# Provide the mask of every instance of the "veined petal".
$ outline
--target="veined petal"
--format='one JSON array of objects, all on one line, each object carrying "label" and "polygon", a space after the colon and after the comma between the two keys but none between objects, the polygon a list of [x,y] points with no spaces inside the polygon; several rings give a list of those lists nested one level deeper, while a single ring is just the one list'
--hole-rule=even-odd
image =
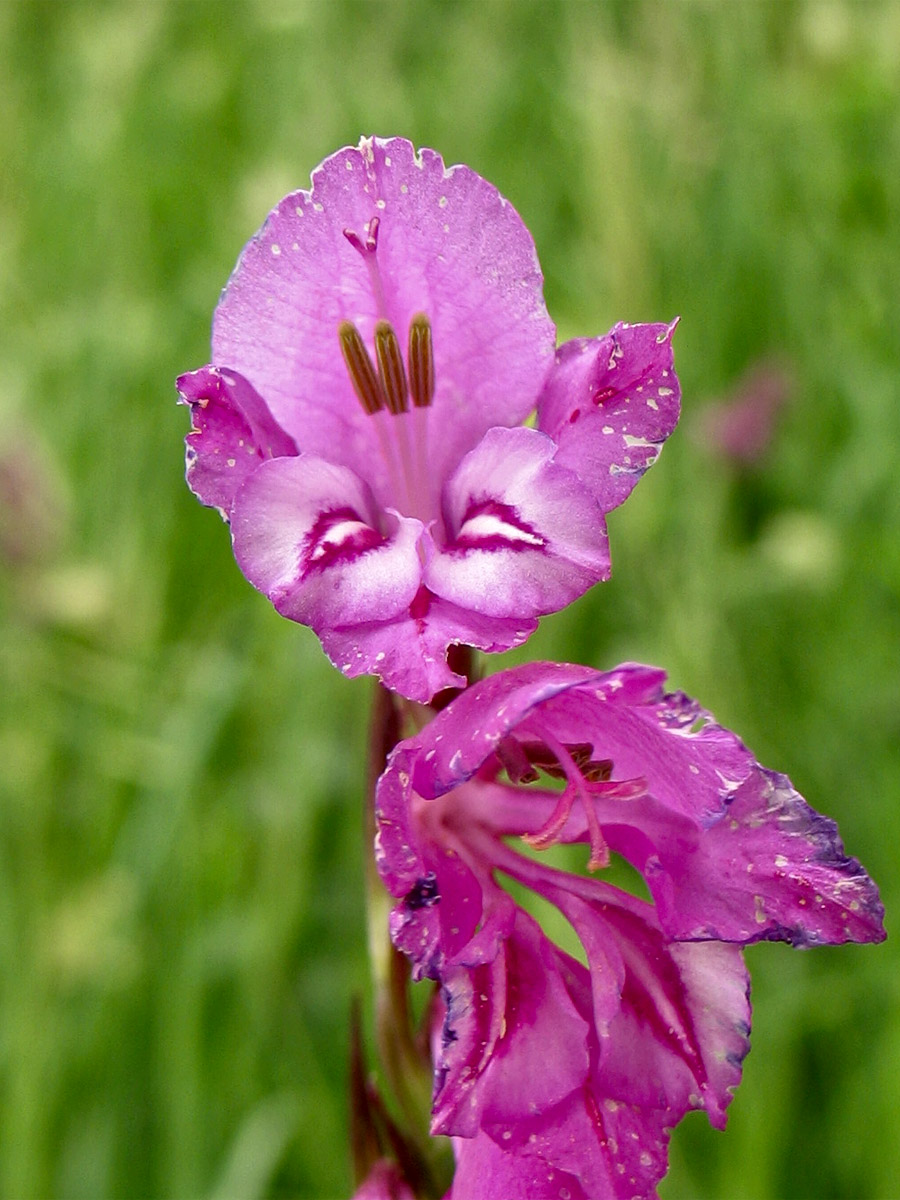
[{"label": "veined petal", "polygon": [[618,325],[601,338],[572,340],[561,347],[538,404],[538,426],[559,444],[556,462],[571,469],[591,491],[604,513],[623,503],[641,476],[657,458],[662,444],[675,427],[680,412],[680,386],[674,369],[671,342],[675,324]]},{"label": "veined petal", "polygon": [[299,191],[282,201],[243,253],[215,315],[212,357],[235,367],[265,395],[279,423],[294,436],[300,449],[344,462],[369,481],[384,507],[388,483],[376,451],[371,422],[363,416],[338,349],[337,328],[343,319],[353,322],[370,345],[376,319],[387,319],[404,339],[413,315],[424,311],[432,325],[436,390],[429,416],[429,469],[441,480],[491,425],[518,423],[533,407],[554,355],[555,330],[542,299],[542,278],[532,238],[514,209],[491,185],[466,166],[446,168],[438,153],[423,149],[418,154],[406,139],[370,139],[332,154],[313,174],[311,191]]},{"label": "veined petal", "polygon": [[[442,977],[446,1011],[433,1108],[432,1132],[471,1136],[484,1124],[509,1126],[509,1139],[518,1120],[553,1105],[583,1085],[589,1071],[588,1026],[570,999],[560,966],[539,926],[519,908],[515,913],[515,926],[499,947],[494,961],[472,968],[450,966]],[[540,1060],[541,1070],[536,1074],[533,1066]]]},{"label": "veined petal", "polygon": [[426,583],[434,592],[460,606],[474,608],[496,617],[536,616],[562,608],[609,572],[608,542],[603,515],[577,477],[554,463],[555,446],[552,440],[530,428],[494,429],[467,455],[445,487],[443,508],[448,541],[433,557],[426,570]]},{"label": "veined petal", "polygon": [[419,521],[379,513],[365,484],[348,469],[308,455],[265,461],[247,480],[234,500],[232,531],[236,560],[251,583],[270,598],[279,612],[322,633],[336,626],[393,617],[407,607],[418,589],[422,570],[417,548],[423,531]]},{"label": "veined petal", "polygon": [[679,945],[668,940],[653,906],[598,879],[569,875],[505,850],[499,868],[549,900],[571,922],[588,957],[588,971],[573,963],[566,973],[572,995],[593,1028],[595,1039],[594,1089],[597,1094],[667,1113],[673,1126],[690,1108],[705,1108],[713,1124],[723,1127],[732,1089],[739,1083],[742,1060],[749,1048],[749,980],[738,947],[714,943]]},{"label": "veined petal", "polygon": [[179,400],[191,407],[192,429],[186,437],[187,483],[203,504],[217,507],[226,519],[230,514],[235,494],[247,477],[266,459],[297,455],[297,449],[293,440],[277,423],[264,401],[248,381],[237,373],[211,366],[178,377]]}]

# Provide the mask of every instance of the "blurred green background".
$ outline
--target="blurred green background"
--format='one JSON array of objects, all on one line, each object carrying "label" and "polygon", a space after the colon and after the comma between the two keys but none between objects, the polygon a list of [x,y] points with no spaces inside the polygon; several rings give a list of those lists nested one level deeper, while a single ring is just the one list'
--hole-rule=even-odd
[{"label": "blurred green background", "polygon": [[[330,668],[309,631],[283,621],[240,577],[220,518],[196,504],[182,483],[185,412],[174,407],[174,375],[207,362],[210,315],[241,247],[283,193],[303,185],[321,157],[365,133],[403,134],[485,174],[512,200],[534,233],[561,337],[600,332],[617,320],[681,320],[675,350],[685,396],[683,423],[652,473],[611,523],[615,579],[545,623],[522,657],[573,658],[606,667],[626,658],[658,662],[828,814],[880,884],[890,917],[900,901],[900,485],[900,5],[892,3],[421,2],[0,3],[0,982],[0,1195],[14,1199],[342,1197],[351,1190],[346,1131],[346,1040],[350,995],[366,990],[361,802],[368,681],[346,682]],[[676,1133],[663,1198],[775,1200],[900,1197],[900,984],[895,941],[878,948],[753,947],[754,1043],[725,1135],[694,1114]],[[707,410],[761,391],[745,374],[763,363],[785,401],[771,440],[755,464],[735,464]]]}]

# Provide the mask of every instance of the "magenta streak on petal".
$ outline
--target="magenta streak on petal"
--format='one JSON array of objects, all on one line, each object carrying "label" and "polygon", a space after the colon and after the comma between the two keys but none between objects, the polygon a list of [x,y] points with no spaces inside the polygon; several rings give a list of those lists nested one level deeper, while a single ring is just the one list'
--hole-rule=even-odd
[{"label": "magenta streak on petal", "polygon": [[303,565],[301,578],[305,579],[314,572],[323,570],[339,561],[349,562],[370,550],[384,544],[385,540],[378,532],[365,522],[352,507],[343,507],[321,513],[305,538],[301,553]]},{"label": "magenta streak on petal", "polygon": [[[714,1114],[727,1102],[727,1097],[706,1096],[709,1082],[707,1068],[677,964],[671,959],[664,934],[658,927],[652,906],[603,883],[580,880],[556,869],[529,861],[503,845],[483,843],[498,869],[542,895],[566,917],[582,941],[590,959],[596,959],[594,926],[598,921],[612,933],[625,971],[618,1002],[621,1009],[634,1015],[654,1042],[685,1064],[697,1086],[698,1100]],[[610,1014],[603,999],[598,1016]],[[656,1100],[661,1106],[672,1102],[660,1094]]]},{"label": "magenta streak on petal", "polygon": [[548,541],[530,524],[522,519],[515,507],[492,498],[488,497],[472,501],[465,512],[458,535],[446,549],[449,553],[465,551],[470,549],[489,550],[510,550],[514,552],[545,547]]}]

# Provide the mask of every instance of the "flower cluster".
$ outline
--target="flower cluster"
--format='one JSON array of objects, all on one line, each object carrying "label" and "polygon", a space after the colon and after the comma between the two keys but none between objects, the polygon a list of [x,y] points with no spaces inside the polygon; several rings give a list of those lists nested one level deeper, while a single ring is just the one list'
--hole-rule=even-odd
[{"label": "flower cluster", "polygon": [[[178,380],[181,399],[191,407],[187,477],[192,490],[229,521],[237,561],[247,578],[287,617],[310,626],[344,674],[375,673],[393,696],[418,702],[419,731],[395,744],[374,794],[377,868],[394,904],[389,934],[418,977],[436,981],[439,999],[428,1011],[434,1086],[430,1132],[452,1137],[456,1163],[452,1200],[627,1200],[652,1196],[666,1169],[668,1135],[687,1110],[701,1109],[721,1128],[749,1045],[749,984],[741,947],[763,939],[799,945],[882,940],[882,908],[873,882],[843,848],[835,827],[690,698],[665,691],[663,671],[631,663],[606,673],[580,666],[536,662],[470,684],[447,657],[452,645],[496,651],[524,642],[541,616],[562,608],[610,573],[605,515],[625,499],[678,421],[680,394],[670,349],[674,324],[618,325],[604,336],[556,345],[532,238],[511,205],[483,179],[401,139],[366,139],[328,158],[313,174],[311,189],[286,197],[245,250],[215,312],[212,363]],[[413,1196],[399,1166],[378,1152],[359,1197]],[[537,852],[573,843],[587,872],[548,865]],[[640,883],[628,892],[603,878],[604,868],[625,862]],[[537,903],[558,914],[551,926],[536,919]]]},{"label": "flower cluster", "polygon": [[[475,1200],[522,1195],[535,1200],[648,1196],[665,1171],[667,1134],[689,1109],[700,1108],[720,1128],[749,1043],[749,982],[740,947],[759,940],[785,940],[797,946],[880,939],[882,911],[874,886],[857,861],[845,856],[834,824],[811,809],[783,776],[762,769],[742,743],[684,695],[665,693],[663,671],[631,664],[605,674],[579,666],[539,663],[500,673],[469,688],[419,734],[396,749],[378,788],[376,856],[383,879],[399,902],[391,917],[392,938],[412,958],[415,974],[439,981],[445,1009],[436,1043],[433,1132],[456,1136],[458,1167],[453,1197]],[[511,838],[538,850],[556,843],[585,843],[593,869],[604,868],[615,852],[640,872],[651,900],[639,899],[603,881],[554,869],[509,844]],[[500,884],[503,876],[554,906],[576,934],[585,962],[562,950]]]}]

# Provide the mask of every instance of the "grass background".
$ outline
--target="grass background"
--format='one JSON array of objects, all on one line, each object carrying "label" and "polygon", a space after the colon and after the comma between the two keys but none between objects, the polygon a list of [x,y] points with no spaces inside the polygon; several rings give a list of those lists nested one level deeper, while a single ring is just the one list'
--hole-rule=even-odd
[{"label": "grass background", "polygon": [[[534,233],[561,337],[600,332],[617,320],[683,319],[675,342],[686,415],[658,465],[611,524],[615,579],[545,623],[522,656],[658,662],[839,823],[896,913],[900,832],[900,344],[900,75],[900,7],[895,3],[513,2],[7,2],[0,3],[0,779],[0,1194],[11,1199],[338,1197],[350,1194],[344,1084],[349,996],[365,987],[360,796],[369,683],[339,678],[308,631],[282,621],[238,574],[219,518],[195,503],[181,481],[186,413],[174,407],[173,377],[207,361],[210,314],[239,250],[272,205],[328,153],[365,132],[400,133],[480,170],[512,200]],[[879,947],[793,952],[782,946],[753,947],[755,1039],[725,1135],[693,1116],[675,1134],[664,1200],[900,1197],[900,983],[895,942]],[[739,471],[703,444],[701,414],[755,363],[776,354],[788,365],[792,394],[773,445],[757,467]]]}]

